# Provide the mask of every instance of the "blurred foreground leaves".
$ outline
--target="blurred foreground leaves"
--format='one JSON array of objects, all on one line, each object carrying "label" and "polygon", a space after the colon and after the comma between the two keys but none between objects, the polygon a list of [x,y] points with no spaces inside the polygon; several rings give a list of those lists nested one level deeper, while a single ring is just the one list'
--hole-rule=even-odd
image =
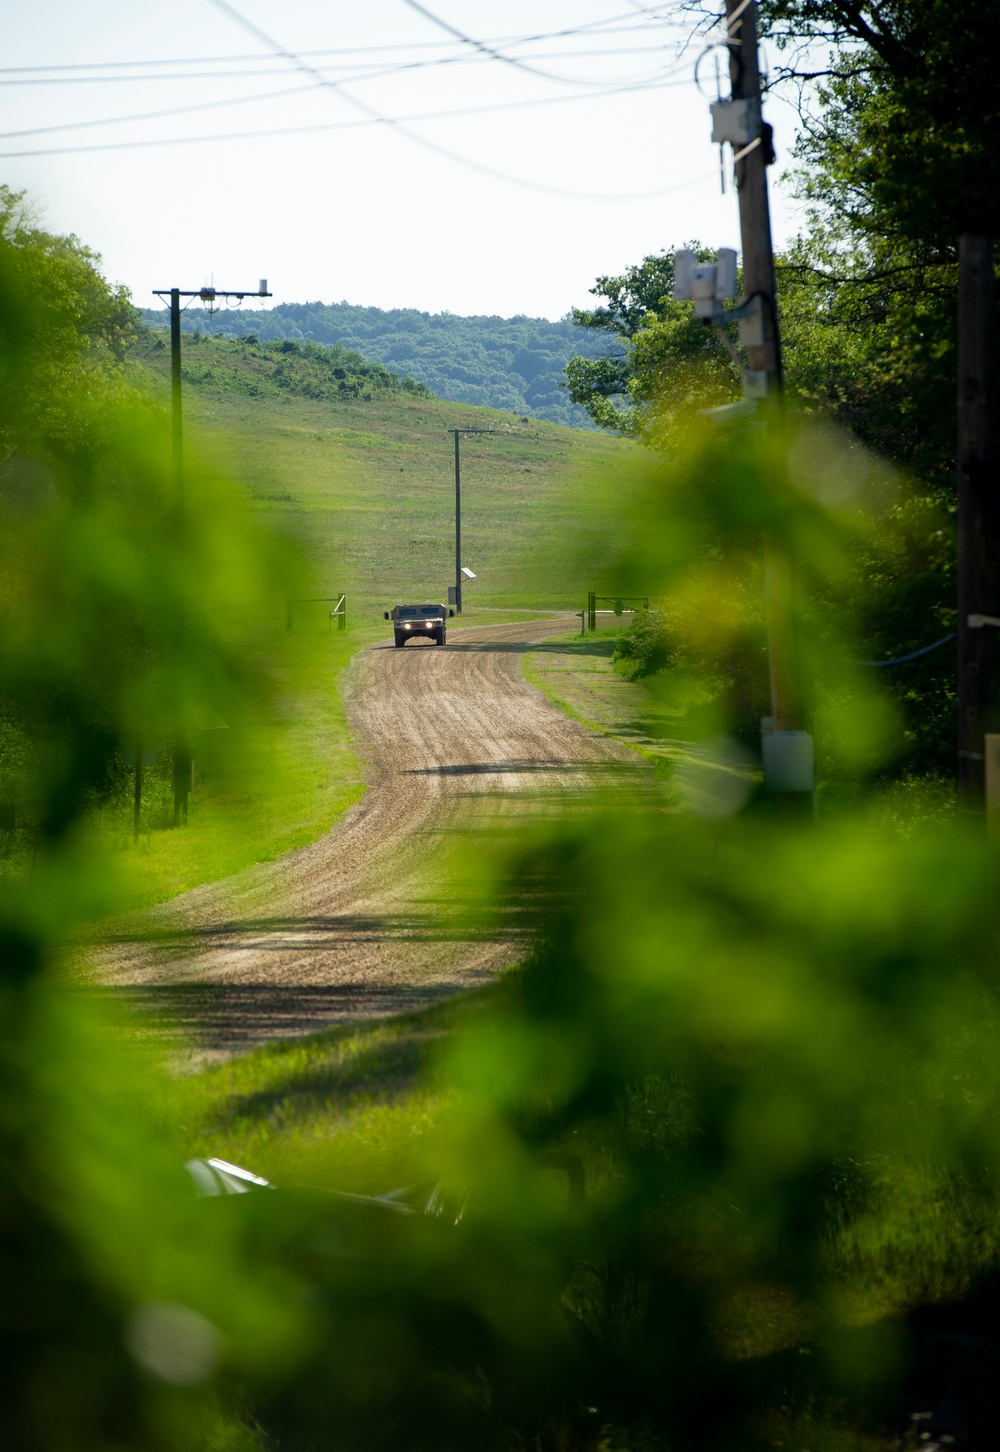
[{"label": "blurred foreground leaves", "polygon": [[283,555],[222,481],[194,472],[183,523],[169,495],[164,421],[129,398],[116,376],[113,345],[122,310],[79,245],[36,233],[6,193],[7,233],[0,247],[0,381],[4,387],[1,646],[4,786],[35,824],[34,854],[6,876],[0,901],[0,1381],[7,1445],[28,1449],[192,1448],[359,1449],[612,1446],[753,1447],[832,1398],[875,1409],[901,1373],[908,1306],[959,1295],[995,1265],[998,1239],[997,860],[983,842],[954,826],[922,827],[916,800],[904,834],[875,826],[873,782],[895,749],[899,721],[879,682],[857,664],[862,624],[852,610],[860,565],[879,556],[895,483],[873,458],[827,431],[722,434],[703,424],[625,488],[618,477],[589,527],[616,542],[606,587],[654,597],[669,649],[663,688],[675,691],[679,738],[699,744],[740,737],[766,708],[759,542],[765,530],[795,559],[796,664],[826,780],[842,784],[838,819],[816,826],[729,794],[720,812],[618,811],[606,802],[506,847],[493,906],[530,923],[532,951],[479,1015],[441,1048],[445,1106],[410,1150],[422,1183],[378,1203],[303,1187],[194,1202],[179,1167],[195,1134],[134,1020],[58,979],[58,954],[71,928],[109,902],[108,869],[80,828],[123,743],[149,727],[193,731],[208,712],[238,718],[268,691],[246,648],[246,624],[282,586]]},{"label": "blurred foreground leaves", "polygon": [[217,1326],[223,1361],[282,1355],[292,1324],[269,1292],[240,1272],[235,1242],[209,1226],[192,1237],[177,1144],[168,1151],[169,1123],[147,1110],[151,1064],[126,1052],[95,1009],[56,983],[55,963],[69,931],[115,903],[110,862],[96,854],[82,829],[87,813],[109,792],[125,746],[140,735],[189,733],[222,714],[232,720],[253,710],[270,688],[247,648],[249,623],[270,611],[285,582],[285,550],[258,529],[229,484],[191,467],[188,509],[181,520],[171,497],[168,424],[125,389],[116,364],[133,315],[127,297],[105,284],[93,255],[73,238],[52,237],[35,226],[22,196],[0,191],[0,612],[0,792],[6,868],[0,886],[0,1236],[3,1271],[0,1376],[6,1446],[37,1449],[197,1445],[215,1414],[202,1386],[169,1394],[169,1377],[151,1377],[127,1349],[129,1323],[144,1304],[177,1303],[193,1324]]}]

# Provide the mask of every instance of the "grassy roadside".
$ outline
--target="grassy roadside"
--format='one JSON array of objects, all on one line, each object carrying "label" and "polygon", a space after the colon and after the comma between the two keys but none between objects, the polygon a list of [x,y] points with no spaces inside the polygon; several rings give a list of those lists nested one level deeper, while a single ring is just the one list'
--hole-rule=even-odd
[{"label": "grassy roadside", "polygon": [[424,1152],[454,1103],[454,1092],[435,1069],[435,1051],[444,1038],[487,1008],[497,988],[477,990],[409,1014],[332,1028],[310,1036],[271,1043],[250,1053],[173,1081],[170,1100],[185,1128],[185,1153],[220,1156],[253,1169],[278,1184],[311,1184],[363,1193],[382,1193],[425,1173]]},{"label": "grassy roadside", "polygon": [[[306,844],[330,829],[364,793],[363,767],[350,736],[342,695],[343,677],[357,653],[386,635],[386,623],[364,621],[344,633],[296,635],[287,643],[275,710],[270,720],[247,734],[232,730],[207,732],[196,746],[196,789],[190,798],[188,826],[180,831],[165,830],[171,814],[172,792],[167,742],[145,769],[143,827],[138,845],[133,844],[131,775],[127,773],[119,796],[99,815],[93,829],[100,847],[112,853],[118,869],[124,908],[134,911],[161,902],[196,885],[217,880]],[[474,607],[451,623],[453,631],[539,618],[530,612]]]},{"label": "grassy roadside", "polygon": [[276,697],[268,718],[242,730],[236,727],[208,731],[195,741],[195,789],[190,798],[188,826],[170,831],[172,790],[169,743],[164,742],[145,770],[142,828],[138,844],[133,844],[130,772],[118,797],[100,814],[93,829],[104,849],[110,851],[117,866],[127,909],[137,909],[159,902],[204,882],[213,881],[307,843],[331,827],[364,792],[362,770],[350,739],[339,682],[353,655],[378,632],[373,628],[363,633],[292,638],[276,671]]},{"label": "grassy roadside", "polygon": [[650,690],[640,682],[630,681],[613,669],[612,658],[617,633],[609,631],[554,636],[523,657],[522,669],[526,679],[569,716],[594,730],[611,735],[649,759],[671,761],[681,754],[681,742],[669,739],[670,713],[658,702]]}]

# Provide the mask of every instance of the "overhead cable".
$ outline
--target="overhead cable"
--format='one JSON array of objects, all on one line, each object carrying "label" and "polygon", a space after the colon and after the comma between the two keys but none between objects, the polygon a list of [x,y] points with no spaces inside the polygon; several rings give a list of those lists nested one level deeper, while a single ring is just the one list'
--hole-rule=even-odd
[{"label": "overhead cable", "polygon": [[[224,56],[157,58],[126,61],[93,62],[11,67],[0,67],[0,76],[44,72],[75,72],[161,66],[238,63],[256,60],[254,53]],[[489,44],[518,45],[579,35],[622,34],[648,31],[646,25],[621,25],[617,22],[634,19],[634,10],[621,15],[558,30],[518,36],[488,37]],[[299,52],[304,58],[312,59],[327,56],[349,55],[434,49],[440,49],[442,42],[422,41],[385,43],[365,46],[329,48]]]},{"label": "overhead cable", "polygon": [[401,0],[404,4],[465,45],[481,55],[531,75],[565,84],[584,86],[599,86],[606,83],[602,80],[568,76],[543,69],[531,62],[508,54],[488,42],[471,36],[430,10],[419,0]]},{"label": "overhead cable", "polygon": [[0,140],[8,140],[23,137],[120,124],[129,124],[149,120],[164,118],[295,95],[303,95],[318,88],[315,83],[269,91],[255,95],[222,99],[155,111],[104,118],[88,119],[0,133]]},{"label": "overhead cable", "polygon": [[[432,113],[419,113],[401,118],[367,117],[362,119],[186,137],[138,139],[120,142],[97,142],[77,146],[38,148],[27,150],[0,152],[0,159],[83,154],[250,139],[257,139],[352,129],[373,125],[390,124],[403,134],[452,159],[518,186],[534,191],[584,200],[644,200],[682,190],[715,175],[714,170],[667,186],[635,193],[599,193],[560,188],[503,173],[437,146],[399,124],[405,121],[428,121],[518,109],[531,106],[548,105],[601,99],[600,92],[520,100]],[[623,94],[640,90],[661,89],[677,83],[664,82],[657,86],[652,85],[609,88],[607,95]]]},{"label": "overhead cable", "polygon": [[393,128],[407,139],[439,156],[470,169],[517,186],[554,195],[599,200],[632,200],[658,195],[669,188],[629,194],[602,194],[555,187],[518,177],[466,156],[423,136],[395,118],[387,117],[346,89],[344,85],[328,78],[297,54],[289,50],[240,13],[226,0],[209,0],[212,4],[271,50],[342,97],[347,103],[373,121]]},{"label": "overhead cable", "polygon": [[[388,119],[395,123],[439,120],[522,108],[602,99],[609,96],[664,89],[688,83],[684,80],[609,86],[605,92],[582,95],[534,97],[431,112],[418,112]],[[59,123],[48,126],[0,134],[0,140],[9,140],[26,136],[160,118],[219,107],[290,95],[306,95],[320,88],[319,82],[260,94],[256,96],[234,98],[153,112],[108,118]],[[354,129],[365,126],[382,124],[382,118],[367,118],[363,120],[231,133],[208,134],[197,137],[150,138],[117,144],[123,147],[180,144],[190,141],[228,140],[282,134],[301,129],[311,130]],[[62,154],[62,148],[51,151],[0,153],[4,156]],[[104,149],[102,142],[92,147],[71,148],[72,152]]]},{"label": "overhead cable", "polygon": [[[0,71],[0,88],[59,85],[148,84],[154,82],[193,81],[241,79],[284,74],[285,68],[267,65],[263,67],[259,64],[252,69],[209,71],[168,71],[158,74],[73,75],[69,76],[34,76],[27,78],[5,78]],[[463,52],[430,59],[379,65],[357,65],[350,68],[354,73],[344,78],[356,83],[418,70],[489,61],[492,57],[473,55]],[[547,59],[578,59],[593,56],[602,58],[612,55],[654,55],[662,48],[636,46],[585,52],[574,51],[554,52],[542,56]],[[327,77],[331,68],[343,73],[345,66],[333,67],[328,65],[321,72]],[[599,84],[608,84],[606,78]]]},{"label": "overhead cable", "polygon": [[891,667],[911,662],[923,657],[931,653],[957,639],[957,632],[953,632],[933,643],[904,655],[884,660],[858,661],[853,663],[861,666],[871,668],[878,668]]}]

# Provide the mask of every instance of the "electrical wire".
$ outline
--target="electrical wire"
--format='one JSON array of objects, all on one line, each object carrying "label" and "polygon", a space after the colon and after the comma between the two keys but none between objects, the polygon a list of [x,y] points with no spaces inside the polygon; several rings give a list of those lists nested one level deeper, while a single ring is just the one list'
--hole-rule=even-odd
[{"label": "electrical wire", "polygon": [[[285,67],[258,67],[249,70],[169,72],[140,75],[91,75],[60,77],[37,77],[26,79],[0,79],[0,88],[33,86],[62,85],[145,84],[160,82],[241,79],[286,74]],[[349,69],[356,73],[346,77],[354,83],[378,79],[411,71],[490,60],[489,55],[473,56],[464,53],[379,67],[371,66],[335,67],[341,73]],[[660,46],[604,48],[598,52],[583,52],[583,56],[636,55],[652,55],[661,50]],[[582,53],[578,51],[543,53],[544,59],[579,59]],[[633,78],[641,79],[650,74],[663,73],[661,69],[655,72],[646,72]],[[322,70],[327,77],[332,66]],[[607,84],[606,77],[600,84]]]},{"label": "electrical wire", "polygon": [[[438,120],[462,116],[485,114],[534,106],[560,104],[601,99],[601,92],[542,98],[533,98],[396,118],[368,117],[363,119],[187,137],[151,138],[118,142],[101,142],[83,145],[0,152],[0,159],[84,154],[149,148],[170,145],[183,145],[306,134],[351,129],[380,124],[392,125],[407,135],[411,134],[400,123]],[[482,164],[459,158],[469,164],[514,184],[536,191],[587,200],[642,200],[686,189],[714,175],[713,171],[664,187],[642,192],[605,194],[557,188],[496,172]],[[639,90],[662,89],[681,82],[664,82],[656,85],[609,88],[605,95],[622,94]],[[445,150],[428,143],[435,150]]]},{"label": "electrical wire", "polygon": [[[241,54],[225,56],[189,57],[126,61],[98,62],[11,67],[0,67],[0,76],[24,77],[24,81],[0,79],[0,84],[56,84],[63,76],[68,83],[76,78],[69,72],[109,71],[147,67],[222,64],[253,62],[258,56]],[[634,12],[558,30],[519,36],[490,37],[488,44],[526,45],[548,40],[577,36],[621,35],[648,31],[647,25],[620,25],[621,21],[634,19]],[[385,43],[380,45],[324,49],[301,52],[302,57],[311,59],[329,56],[345,56],[389,52],[394,53],[441,48],[443,41]],[[123,77],[126,81],[156,79],[197,79],[205,73],[196,72],[189,75],[172,73],[157,77],[145,75]],[[273,74],[278,72],[218,72],[222,75]],[[94,83],[118,79],[112,76],[94,76]],[[51,76],[38,76],[39,72],[56,73]],[[458,57],[445,57],[446,62]]]},{"label": "electrical wire", "polygon": [[957,639],[957,632],[952,632],[939,640],[925,647],[901,656],[884,660],[872,661],[858,661],[853,663],[863,667],[876,668],[891,667],[914,661],[929,654],[947,644]]},{"label": "electrical wire", "polygon": [[[303,95],[320,88],[320,82],[312,82],[308,85],[227,98],[146,112],[60,123],[8,132],[0,132],[0,140],[9,140],[24,137],[166,118],[208,110],[247,104],[295,95]],[[374,72],[368,71],[353,80],[357,83],[436,63],[432,62],[417,62],[405,66]],[[651,75],[665,80],[672,72],[657,70],[638,80],[631,78],[617,78],[613,90],[641,89],[640,81]],[[283,67],[263,74],[287,74],[287,70]],[[447,58],[451,61],[469,59],[463,56]],[[608,94],[608,83],[604,82],[606,89],[602,94]],[[185,77],[189,79],[202,79],[202,77]]]},{"label": "electrical wire", "polygon": [[394,128],[399,134],[432,153],[484,175],[531,190],[550,194],[590,200],[637,200],[660,195],[672,188],[659,188],[639,193],[596,193],[556,187],[518,177],[464,155],[424,137],[396,118],[387,117],[349,91],[340,83],[329,79],[298,55],[290,51],[239,12],[226,0],[209,0],[214,6],[272,51],[340,96],[356,110],[360,111],[371,121]]},{"label": "electrical wire", "polygon": [[470,36],[430,10],[419,0],[400,0],[408,7],[477,53],[531,75],[565,84],[588,86],[604,84],[584,78],[562,76],[557,73],[544,70],[520,58],[510,56],[488,43]]},{"label": "electrical wire", "polygon": [[106,118],[90,119],[0,133],[0,141],[32,136],[97,127],[159,119],[237,105],[246,104],[293,95],[304,95],[318,88],[313,84],[280,89],[250,96],[222,99],[155,111]]},{"label": "electrical wire", "polygon": [[[130,115],[73,122],[0,134],[0,140],[90,128],[97,126],[132,123],[309,92],[319,89],[333,90],[366,118],[361,122],[325,123],[191,137],[161,138],[95,144],[76,147],[57,147],[1,152],[3,159],[24,157],[71,154],[259,138],[339,129],[366,124],[393,126],[409,140],[452,161],[511,184],[554,195],[597,200],[636,200],[664,194],[698,183],[700,177],[672,186],[635,193],[596,193],[560,188],[518,177],[451,150],[409,129],[405,123],[505,110],[526,105],[546,105],[560,100],[591,99],[669,85],[662,68],[652,74],[657,78],[651,82],[649,74],[581,96],[537,98],[515,102],[398,117],[385,116],[347,90],[343,82],[334,79],[265,33],[224,0],[209,0],[279,58],[290,63],[313,80],[310,85]],[[629,13],[557,31],[510,39],[511,44],[524,44],[559,36],[622,33],[621,21],[633,19],[635,14],[654,15],[656,8],[636,7]],[[351,78],[353,83],[402,70],[471,59],[464,53],[372,70]],[[308,54],[343,54],[390,50],[426,48],[430,43],[415,42],[404,46],[357,47],[349,51],[312,52]],[[512,58],[493,51],[485,42],[476,42],[462,36],[462,43],[474,45],[483,59],[511,62]],[[208,79],[209,73],[201,72],[189,77],[176,74],[155,79]],[[240,74],[276,74],[272,71],[255,71],[247,73],[223,72],[222,78],[230,79]],[[106,79],[138,79],[131,77],[78,77],[97,83]],[[100,68],[129,66],[134,63],[110,62]],[[134,64],[184,64],[191,63],[153,61]],[[628,26],[629,31],[646,27]],[[0,80],[0,85],[17,83]],[[12,73],[9,67],[1,75]],[[567,77],[553,77],[564,82]]]},{"label": "electrical wire", "polygon": [[[610,96],[650,90],[667,89],[687,83],[687,80],[657,82],[640,85],[610,86],[605,92],[585,95],[536,97],[428,112],[418,112],[386,119],[393,123],[431,121],[517,109],[600,99]],[[212,133],[194,137],[151,138],[119,143],[97,143],[93,146],[35,151],[0,153],[0,156],[48,155],[118,148],[181,144],[197,141],[230,140],[282,134],[303,130],[353,129],[383,123],[377,118],[228,133]],[[89,121],[69,122],[44,128],[0,134],[0,141],[43,132],[71,130],[120,121],[131,121],[182,113],[219,105],[234,104],[256,98],[237,98],[231,102],[217,102],[136,116]],[[305,95],[321,87],[314,83],[282,91],[263,93],[264,96]]]}]

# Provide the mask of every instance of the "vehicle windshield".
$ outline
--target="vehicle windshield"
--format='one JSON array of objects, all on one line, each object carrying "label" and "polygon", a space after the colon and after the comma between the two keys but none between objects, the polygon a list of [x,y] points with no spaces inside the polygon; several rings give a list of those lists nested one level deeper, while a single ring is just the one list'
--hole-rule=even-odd
[{"label": "vehicle windshield", "polygon": [[424,606],[404,606],[398,607],[397,616],[402,619],[412,619],[436,617],[442,616],[443,612],[441,605],[428,605]]}]

